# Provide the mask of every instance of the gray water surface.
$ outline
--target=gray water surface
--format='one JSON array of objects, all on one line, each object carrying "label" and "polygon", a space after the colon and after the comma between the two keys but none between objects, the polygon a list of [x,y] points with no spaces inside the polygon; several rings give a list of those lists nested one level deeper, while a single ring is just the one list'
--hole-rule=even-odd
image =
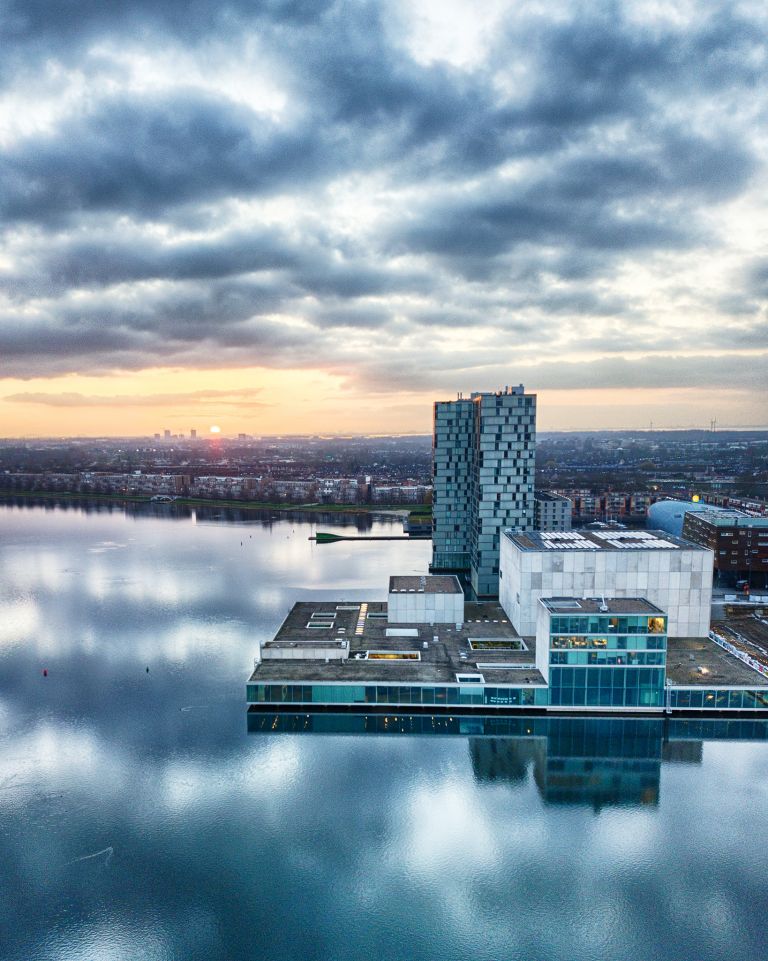
[{"label": "gray water surface", "polygon": [[578,721],[262,716],[247,724],[244,691],[257,640],[270,637],[295,599],[319,597],[385,599],[388,574],[423,573],[429,560],[429,542],[312,543],[308,535],[337,523],[359,524],[363,532],[400,533],[398,520],[277,518],[161,509],[143,512],[0,506],[0,957],[5,961],[129,961],[281,959],[490,959],[612,959],[698,961],[767,957],[768,735],[764,722],[736,725],[646,721]]}]

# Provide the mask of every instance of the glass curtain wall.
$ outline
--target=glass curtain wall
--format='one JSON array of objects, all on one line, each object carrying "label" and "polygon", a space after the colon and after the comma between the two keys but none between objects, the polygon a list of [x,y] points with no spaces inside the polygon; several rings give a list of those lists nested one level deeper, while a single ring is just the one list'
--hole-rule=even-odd
[{"label": "glass curtain wall", "polygon": [[627,707],[658,707],[663,705],[666,668],[666,617],[642,615],[583,615],[553,616],[550,623],[550,704],[554,706]]}]

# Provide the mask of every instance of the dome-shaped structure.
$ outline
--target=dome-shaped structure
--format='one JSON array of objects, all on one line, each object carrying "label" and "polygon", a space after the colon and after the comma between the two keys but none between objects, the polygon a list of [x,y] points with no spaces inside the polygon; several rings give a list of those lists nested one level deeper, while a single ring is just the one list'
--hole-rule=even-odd
[{"label": "dome-shaped structure", "polygon": [[686,512],[718,511],[722,508],[700,502],[670,500],[657,501],[648,508],[648,529],[662,530],[675,536],[681,536]]}]

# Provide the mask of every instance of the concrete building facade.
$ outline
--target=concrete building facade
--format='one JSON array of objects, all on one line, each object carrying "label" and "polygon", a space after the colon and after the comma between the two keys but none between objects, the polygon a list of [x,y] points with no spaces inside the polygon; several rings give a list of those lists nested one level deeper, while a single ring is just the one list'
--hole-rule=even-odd
[{"label": "concrete building facade", "polygon": [[458,578],[454,575],[434,575],[430,576],[390,576],[387,607],[389,624],[447,624],[462,625],[464,620],[464,595]]},{"label": "concrete building facade", "polygon": [[543,597],[644,597],[668,614],[668,634],[673,637],[706,637],[709,631],[712,588],[713,554],[711,550],[659,532],[609,529],[604,531],[529,533],[507,531],[502,538],[500,556],[500,602],[514,628],[523,636],[535,636],[539,599]]}]

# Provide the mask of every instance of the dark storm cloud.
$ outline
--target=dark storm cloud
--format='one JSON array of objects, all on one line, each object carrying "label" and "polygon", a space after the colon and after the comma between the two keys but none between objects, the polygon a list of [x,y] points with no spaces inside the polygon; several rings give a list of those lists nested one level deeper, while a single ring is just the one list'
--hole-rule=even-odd
[{"label": "dark storm cloud", "polygon": [[102,102],[94,112],[64,122],[55,135],[27,139],[0,159],[0,178],[6,187],[0,200],[0,215],[5,221],[26,220],[47,223],[69,214],[105,211],[154,218],[175,205],[274,191],[280,186],[317,174],[322,165],[318,135],[309,130],[285,131],[270,122],[222,98],[215,100],[198,93],[179,91],[173,97],[132,99],[120,97]]},{"label": "dark storm cloud", "polygon": [[52,244],[39,252],[39,263],[50,284],[62,289],[106,286],[133,281],[164,279],[171,281],[188,280],[216,280],[228,276],[284,269],[296,264],[296,256],[278,232],[255,231],[211,239],[205,238],[165,245],[146,238],[127,240],[108,232],[101,242],[97,238],[65,242],[59,246]]},{"label": "dark storm cloud", "polygon": [[[628,343],[663,352],[686,342],[655,315],[659,304],[630,282],[634,270],[656,271],[661,287],[687,258],[719,258],[733,241],[717,211],[750,195],[764,164],[752,132],[765,115],[766,16],[702,0],[688,22],[634,19],[634,5],[621,3],[555,4],[549,13],[513,3],[466,64],[423,52],[409,34],[408,6],[365,2],[121,2],[17,0],[0,7],[0,92],[9,96],[8,136],[0,122],[0,219],[4,257],[0,259],[0,350],[4,372],[17,375],[143,367],[161,362],[204,367],[219,362],[318,365],[392,387],[446,383],[574,348],[620,355]],[[758,264],[739,290],[702,290],[683,277],[675,295],[690,311],[733,317],[701,335],[701,343],[759,347],[760,325],[736,322],[758,308],[767,284]],[[401,345],[418,343],[428,329],[433,356],[428,369],[403,363]],[[606,385],[604,370],[593,362],[580,364],[581,386]],[[376,357],[349,364],[373,330],[380,335]],[[689,374],[704,385],[715,372],[693,364]],[[464,338],[463,361],[446,346]],[[472,345],[485,342],[485,358]]]},{"label": "dark storm cloud", "polygon": [[535,173],[521,183],[486,185],[455,200],[446,196],[430,198],[408,226],[399,225],[395,248],[427,252],[453,259],[456,266],[471,276],[480,260],[490,260],[518,246],[535,243],[593,250],[604,257],[649,249],[684,248],[702,241],[702,233],[689,209],[687,218],[681,218],[681,205],[692,195],[710,203],[740,192],[753,168],[753,159],[744,148],[718,136],[708,139],[673,135],[650,152],[646,146],[641,156],[583,157],[570,160],[540,174]]},{"label": "dark storm cloud", "polygon": [[270,24],[301,27],[335,4],[329,0],[222,0],[218,3],[207,0],[88,0],[5,0],[0,7],[0,38],[4,51],[0,66],[0,76],[12,77],[15,72],[32,69],[52,58],[66,62],[79,63],[93,45],[106,40],[141,43],[156,51],[165,43],[174,42],[193,46],[205,44],[213,39],[236,40],[243,31]]},{"label": "dark storm cloud", "polygon": [[133,369],[168,365],[213,367],[267,363],[285,367],[290,359],[303,366],[317,355],[317,337],[309,329],[295,329],[269,316],[280,300],[279,292],[241,281],[233,283],[197,285],[195,289],[150,291],[126,301],[110,297],[109,292],[88,300],[55,304],[26,315],[23,323],[13,323],[13,315],[0,316],[0,355],[3,359],[3,374],[22,377],[31,367],[49,373],[62,373],[71,369],[73,349],[86,369],[101,373],[117,369]]},{"label": "dark storm cloud", "polygon": [[[22,259],[35,264],[35,273],[5,274],[5,294],[14,300],[61,294],[72,289],[95,289],[134,282],[160,280],[170,282],[200,281],[216,283],[231,278],[230,290],[258,291],[251,275],[280,276],[279,289],[275,284],[273,305],[303,294],[352,300],[366,296],[390,294],[399,291],[430,293],[432,281],[426,271],[394,269],[385,262],[372,262],[350,245],[349,256],[333,246],[323,231],[306,232],[299,238],[289,236],[286,230],[273,227],[229,230],[214,236],[202,235],[168,242],[140,229],[115,231],[107,224],[73,234],[36,235],[19,247]],[[261,282],[262,293],[266,292],[266,281]],[[237,278],[249,278],[238,284]]]}]

